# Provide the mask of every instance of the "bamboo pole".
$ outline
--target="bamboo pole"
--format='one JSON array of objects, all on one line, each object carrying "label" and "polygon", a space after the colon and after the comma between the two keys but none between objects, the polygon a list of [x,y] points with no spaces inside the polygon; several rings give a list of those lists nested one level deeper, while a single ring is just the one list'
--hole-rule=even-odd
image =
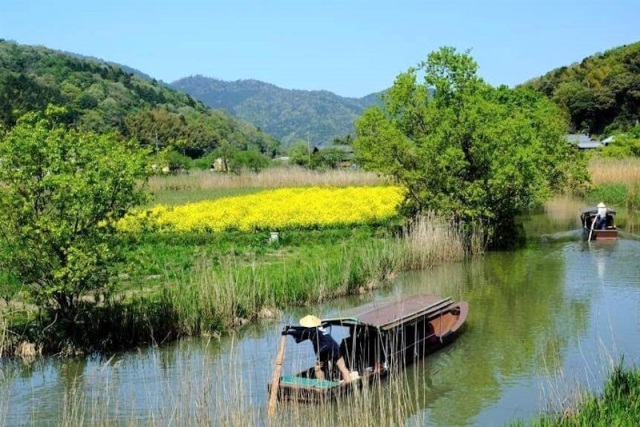
[{"label": "bamboo pole", "polygon": [[595,223],[596,223],[598,216],[596,216],[593,220],[591,224],[591,226],[588,238],[588,242],[592,241],[591,240],[592,235]]},{"label": "bamboo pole", "polygon": [[287,335],[282,335],[280,342],[279,348],[275,363],[274,371],[272,379],[271,384],[270,396],[268,406],[268,417],[271,418],[275,413],[276,404],[280,378],[280,374],[282,367]]}]

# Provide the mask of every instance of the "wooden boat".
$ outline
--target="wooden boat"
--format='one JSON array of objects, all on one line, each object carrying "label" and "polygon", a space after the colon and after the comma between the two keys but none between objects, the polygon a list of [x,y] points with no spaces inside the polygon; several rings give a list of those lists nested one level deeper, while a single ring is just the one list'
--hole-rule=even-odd
[{"label": "wooden boat", "polygon": [[339,317],[322,320],[321,326],[326,329],[336,327],[347,328],[349,335],[339,343],[348,368],[352,373],[351,381],[339,381],[339,373],[330,371],[326,379],[316,379],[314,366],[294,375],[279,376],[279,368],[282,364],[281,355],[283,355],[286,336],[299,327],[295,326],[285,326],[282,332],[281,347],[276,363],[276,371],[268,390],[275,406],[275,399],[309,402],[328,401],[347,394],[366,383],[386,376],[390,371],[400,369],[431,352],[440,348],[453,340],[465,322],[468,312],[468,304],[464,302],[455,302],[450,298],[441,298],[429,295],[410,295],[403,298],[371,303],[347,311]]},{"label": "wooden boat", "polygon": [[598,229],[595,224],[598,211],[598,207],[586,207],[581,212],[581,221],[583,232],[583,237],[587,240],[613,240],[618,238],[618,230],[615,224],[615,219],[616,211],[611,208],[606,208],[607,210],[606,220],[604,229]]}]

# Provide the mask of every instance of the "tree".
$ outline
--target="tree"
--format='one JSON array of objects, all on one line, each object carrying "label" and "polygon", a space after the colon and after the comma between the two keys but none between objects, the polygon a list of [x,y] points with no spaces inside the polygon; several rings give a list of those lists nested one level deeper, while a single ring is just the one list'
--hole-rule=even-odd
[{"label": "tree", "polygon": [[238,151],[230,160],[229,165],[231,170],[238,173],[244,168],[251,170],[253,172],[257,173],[268,167],[270,162],[269,158],[257,151],[253,150],[249,150],[247,151]]},{"label": "tree", "polygon": [[310,167],[311,158],[313,151],[309,143],[303,140],[298,140],[291,145],[288,149],[289,162],[296,165]]},{"label": "tree", "polygon": [[[369,108],[356,123],[357,137],[354,143],[358,161],[364,168],[392,176],[407,189],[403,210],[409,217],[425,210],[435,210],[466,223],[481,221],[495,230],[494,243],[500,245],[503,237],[513,233],[516,215],[523,210],[545,200],[550,194],[566,185],[571,178],[580,183],[586,176],[585,167],[564,139],[566,121],[560,110],[549,100],[530,90],[490,87],[476,75],[477,65],[468,53],[458,53],[454,48],[443,48],[428,55],[427,60],[399,75],[383,98],[384,106]],[[417,82],[419,73],[424,73],[424,83]]]},{"label": "tree", "polygon": [[31,112],[19,119],[15,127],[0,138],[0,213],[0,271],[7,272],[28,287],[35,303],[40,307],[53,310],[62,319],[74,323],[84,296],[108,290],[114,264],[121,254],[120,237],[116,230],[116,222],[133,207],[145,201],[146,196],[142,188],[149,171],[145,161],[146,155],[135,143],[120,140],[114,136],[80,132],[56,123],[53,117],[60,115],[61,110],[48,108],[46,117]]}]

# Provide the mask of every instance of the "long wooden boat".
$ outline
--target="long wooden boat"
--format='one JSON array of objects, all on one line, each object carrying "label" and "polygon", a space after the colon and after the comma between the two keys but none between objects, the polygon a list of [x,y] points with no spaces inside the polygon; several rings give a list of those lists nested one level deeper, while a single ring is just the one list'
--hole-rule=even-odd
[{"label": "long wooden boat", "polygon": [[[348,328],[349,335],[341,341],[340,346],[348,368],[352,373],[352,381],[339,381],[339,374],[332,371],[326,379],[316,379],[314,366],[296,374],[279,376],[279,371],[274,374],[274,378],[267,388],[273,399],[292,400],[300,402],[313,402],[328,401],[347,394],[369,382],[386,376],[390,371],[400,369],[451,342],[457,336],[467,317],[469,305],[465,302],[455,302],[450,298],[441,298],[430,295],[414,295],[380,302],[374,302],[347,311],[339,317],[322,320],[321,326],[326,329],[336,327]],[[287,325],[283,329],[281,347],[287,341],[283,338],[300,327]],[[279,356],[284,353],[284,348],[280,349]]]},{"label": "long wooden boat", "polygon": [[607,210],[605,225],[603,229],[596,228],[596,219],[598,212],[598,207],[588,207],[581,210],[581,216],[580,216],[584,239],[589,241],[596,240],[614,240],[618,238],[618,230],[615,223],[615,217],[616,213],[615,209],[610,208],[606,208]]}]

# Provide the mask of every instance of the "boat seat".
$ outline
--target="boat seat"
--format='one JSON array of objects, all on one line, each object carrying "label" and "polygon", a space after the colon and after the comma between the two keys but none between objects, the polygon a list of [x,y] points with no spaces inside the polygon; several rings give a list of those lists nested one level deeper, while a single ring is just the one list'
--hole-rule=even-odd
[{"label": "boat seat", "polygon": [[280,384],[301,386],[302,387],[329,388],[331,388],[339,385],[339,382],[309,378],[293,376],[283,376],[280,380]]}]

